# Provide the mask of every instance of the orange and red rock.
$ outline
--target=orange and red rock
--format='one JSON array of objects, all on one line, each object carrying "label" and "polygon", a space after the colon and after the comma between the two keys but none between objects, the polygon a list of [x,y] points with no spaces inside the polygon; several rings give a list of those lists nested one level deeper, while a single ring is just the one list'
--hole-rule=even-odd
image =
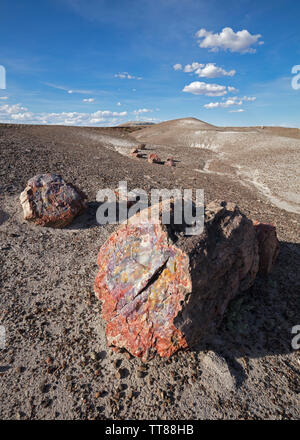
[{"label": "orange and red rock", "polygon": [[86,206],[86,195],[76,187],[70,183],[66,183],[61,176],[54,174],[41,174],[34,177],[29,180],[25,189],[20,196],[20,201],[23,207],[24,219],[33,222],[38,225],[45,226],[50,226],[56,228],[62,228],[71,223],[74,218],[85,210]]},{"label": "orange and red rock", "polygon": [[190,347],[213,331],[221,321],[230,300],[239,292],[247,290],[254,282],[259,266],[258,243],[253,223],[240,212],[236,205],[224,202],[215,202],[207,206],[203,234],[196,236],[185,236],[182,232],[182,225],[168,225],[137,222],[137,216],[131,217],[128,223],[120,226],[109,238],[100,250],[97,261],[99,269],[95,282],[95,293],[103,303],[102,315],[106,323],[106,334],[108,344],[115,347],[124,348],[132,354],[145,360],[151,358],[156,353],[164,357],[168,357],[180,349]]},{"label": "orange and red rock", "polygon": [[152,153],[148,155],[148,162],[151,163],[155,163],[160,164],[162,163],[161,159],[157,154],[153,153]]}]

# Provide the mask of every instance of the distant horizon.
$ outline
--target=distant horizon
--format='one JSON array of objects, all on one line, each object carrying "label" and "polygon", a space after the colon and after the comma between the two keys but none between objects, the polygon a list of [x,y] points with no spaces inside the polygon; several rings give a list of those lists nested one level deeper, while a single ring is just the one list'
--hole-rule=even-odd
[{"label": "distant horizon", "polygon": [[58,127],[58,126],[74,128],[115,128],[124,126],[131,122],[133,127],[135,122],[137,126],[138,125],[156,125],[161,123],[168,122],[185,119],[197,119],[197,120],[219,128],[257,128],[261,127],[268,128],[280,128],[295,129],[300,130],[300,127],[281,125],[235,125],[217,125],[210,122],[201,120],[192,116],[187,117],[163,120],[159,122],[143,121],[135,121],[131,120],[125,121],[119,124],[109,125],[74,125],[59,123],[61,124],[46,124],[26,122],[4,122],[0,121],[0,125],[20,125],[47,126]]},{"label": "distant horizon", "polygon": [[292,0],[259,1],[247,0],[240,2],[230,0],[225,4],[219,0],[172,0],[155,2],[148,0],[46,0],[42,2],[13,0],[3,0],[1,4],[0,31],[0,122],[75,126],[114,126],[131,120],[155,122],[184,118],[188,114],[217,126],[276,126],[300,128],[299,108],[300,98],[300,37],[299,28],[300,4]]}]

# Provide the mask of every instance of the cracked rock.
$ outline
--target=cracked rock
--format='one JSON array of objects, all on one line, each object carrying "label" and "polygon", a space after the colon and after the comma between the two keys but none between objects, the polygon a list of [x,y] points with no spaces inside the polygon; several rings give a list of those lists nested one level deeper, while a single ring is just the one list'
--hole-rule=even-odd
[{"label": "cracked rock", "polygon": [[86,195],[73,185],[65,182],[61,176],[54,174],[39,174],[29,180],[25,189],[20,195],[20,199],[23,209],[24,219],[33,222],[38,225],[45,226],[50,226],[56,228],[62,228],[71,223],[74,218],[85,210],[86,206]]},{"label": "cracked rock", "polygon": [[[117,347],[123,347],[135,356],[141,357],[144,361],[152,357],[157,353],[161,356],[168,357],[178,350],[189,348],[212,333],[221,322],[228,304],[238,292],[245,291],[252,285],[259,267],[258,243],[253,223],[239,209],[235,204],[217,201],[206,206],[204,229],[201,235],[186,236],[182,225],[173,224],[171,214],[171,225],[142,222],[138,214],[130,218],[127,224],[121,224],[101,248],[98,257],[99,270],[95,282],[95,293],[103,303],[102,316],[106,322],[106,335],[108,344]],[[162,204],[159,204],[160,220],[162,212]]]}]

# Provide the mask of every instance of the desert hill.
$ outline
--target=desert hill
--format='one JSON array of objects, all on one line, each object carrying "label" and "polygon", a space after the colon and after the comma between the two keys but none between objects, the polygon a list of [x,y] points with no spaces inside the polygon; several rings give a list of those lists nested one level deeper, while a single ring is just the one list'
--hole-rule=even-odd
[{"label": "desert hill", "polygon": [[[274,205],[290,211],[300,213],[300,180],[298,175],[300,146],[300,130],[277,127],[216,127],[194,118],[185,118],[165,122],[137,131],[131,135],[138,141],[147,142],[159,149],[165,146],[183,151],[183,162],[190,163],[189,157],[208,155],[204,167],[197,167],[197,160],[193,161],[195,170],[205,173],[221,174],[231,179],[240,180],[245,184],[254,186],[263,197],[268,198]],[[192,150],[197,148],[197,154]]]}]

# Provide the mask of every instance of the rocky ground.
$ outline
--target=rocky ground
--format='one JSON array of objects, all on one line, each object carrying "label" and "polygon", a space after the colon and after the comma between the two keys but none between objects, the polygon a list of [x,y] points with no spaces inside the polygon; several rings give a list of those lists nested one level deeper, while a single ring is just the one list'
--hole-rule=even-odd
[{"label": "rocky ground", "polygon": [[[256,187],[230,173],[228,161],[225,174],[218,169],[207,168],[213,152],[206,148],[191,148],[187,145],[176,146],[167,142],[148,143],[144,154],[157,153],[165,160],[171,153],[176,161],[176,167],[167,167],[130,157],[127,152],[143,140],[142,129],[132,127],[102,128],[88,128],[12,125],[1,124],[0,129],[0,290],[0,324],[6,329],[6,348],[0,351],[0,418],[5,419],[295,419],[300,418],[300,365],[299,352],[291,347],[292,327],[300,324],[300,282],[299,277],[300,255],[300,238],[299,215],[291,210],[281,209]],[[218,199],[236,202],[251,219],[275,223],[281,245],[280,253],[274,270],[268,279],[258,278],[248,293],[233,300],[219,331],[205,345],[188,352],[180,352],[168,360],[156,358],[143,366],[140,360],[111,350],[106,344],[100,302],[94,297],[93,286],[97,270],[96,259],[98,250],[116,226],[101,226],[96,223],[97,191],[103,188],[116,188],[120,180],[127,180],[129,189],[142,188],[148,191],[152,188],[204,188],[207,201]],[[43,172],[56,172],[88,194],[88,210],[65,229],[61,230],[32,226],[23,220],[19,196],[30,177]],[[289,132],[286,137],[293,142],[299,134]],[[264,146],[272,155],[272,145]]]}]

